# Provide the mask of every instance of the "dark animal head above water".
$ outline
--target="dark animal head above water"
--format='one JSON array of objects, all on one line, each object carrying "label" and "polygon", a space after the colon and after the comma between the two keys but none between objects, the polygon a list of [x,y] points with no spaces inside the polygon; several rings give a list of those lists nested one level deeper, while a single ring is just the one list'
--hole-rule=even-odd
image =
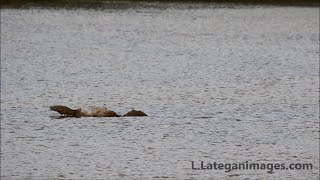
[{"label": "dark animal head above water", "polygon": [[147,114],[145,114],[145,113],[141,111],[137,111],[133,109],[133,110],[130,111],[123,116],[147,116]]}]

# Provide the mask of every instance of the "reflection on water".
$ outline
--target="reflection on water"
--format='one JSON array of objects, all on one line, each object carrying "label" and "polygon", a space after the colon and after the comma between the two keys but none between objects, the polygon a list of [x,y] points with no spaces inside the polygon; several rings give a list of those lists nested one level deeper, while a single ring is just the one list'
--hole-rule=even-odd
[{"label": "reflection on water", "polygon": [[[50,10],[40,9],[18,10],[1,10],[1,176],[5,179],[65,178],[82,179],[104,178],[111,179],[210,179],[242,179],[255,177],[259,179],[277,179],[282,178],[319,179],[319,126],[318,122],[319,52],[319,8],[278,8],[273,7],[237,8],[208,7],[185,9],[139,9],[95,11],[91,10]],[[196,171],[191,170],[191,161],[205,161],[227,163],[251,161],[261,163],[313,163],[314,170],[276,171],[271,174],[264,171]],[[105,106],[122,115],[132,108],[143,110],[150,117],[92,118],[71,118],[57,119],[49,117],[58,115],[48,109],[50,105],[61,104],[72,108],[94,106]]]}]

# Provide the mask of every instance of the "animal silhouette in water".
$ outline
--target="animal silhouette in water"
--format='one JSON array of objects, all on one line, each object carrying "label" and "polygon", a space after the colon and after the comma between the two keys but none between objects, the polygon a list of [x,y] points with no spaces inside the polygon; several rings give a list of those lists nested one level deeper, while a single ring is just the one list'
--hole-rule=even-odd
[{"label": "animal silhouette in water", "polygon": [[137,111],[133,109],[133,110],[130,111],[123,116],[147,116],[147,114],[145,114],[145,113],[141,111]]},{"label": "animal silhouette in water", "polygon": [[[100,107],[92,107],[88,110],[81,108],[76,109],[72,109],[68,107],[60,105],[55,105],[57,106],[50,106],[50,109],[57,112],[61,114],[65,117],[108,117],[121,117],[116,113],[106,108]],[[146,116],[148,115],[141,111],[132,110],[127,113],[123,116]]]}]

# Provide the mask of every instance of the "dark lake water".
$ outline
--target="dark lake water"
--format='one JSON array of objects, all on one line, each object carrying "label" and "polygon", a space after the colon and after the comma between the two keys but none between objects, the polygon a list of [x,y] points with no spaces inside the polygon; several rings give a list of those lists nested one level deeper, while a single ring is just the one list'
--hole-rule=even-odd
[{"label": "dark lake water", "polygon": [[[13,9],[1,9],[1,179],[247,179],[319,179],[319,8],[246,6],[224,7],[219,5],[198,8],[168,8],[164,9],[150,8],[94,10],[34,9],[17,10]],[[48,107],[57,104],[65,105],[73,108],[95,106],[105,106],[123,115],[132,108],[145,111],[149,117],[91,118],[71,118],[57,119],[50,117],[58,115]],[[313,163],[313,170],[274,170],[271,174],[264,170],[235,170],[228,172],[221,170],[192,170],[191,160],[198,166],[200,162],[235,163],[249,162],[256,163]]]}]

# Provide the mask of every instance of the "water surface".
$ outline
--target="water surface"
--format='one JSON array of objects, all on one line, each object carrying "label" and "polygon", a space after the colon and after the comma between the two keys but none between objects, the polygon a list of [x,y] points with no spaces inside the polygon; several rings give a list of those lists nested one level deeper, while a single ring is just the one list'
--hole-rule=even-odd
[{"label": "water surface", "polygon": [[[1,9],[1,179],[102,179],[243,179],[247,178],[264,179],[319,179],[319,169],[319,8],[237,6],[233,7],[210,6],[199,8],[171,8],[163,9],[151,8],[116,10],[110,9],[101,11],[91,10]],[[254,170],[225,172],[221,170],[200,171],[191,169],[191,161],[202,161],[210,162],[232,163],[249,161],[259,163],[313,163],[313,170],[295,170],[267,172]],[[106,106],[123,115],[132,108],[145,111],[150,117],[55,119],[51,117],[58,114],[49,110],[49,106],[57,104],[66,105],[73,108],[93,106]]]}]

